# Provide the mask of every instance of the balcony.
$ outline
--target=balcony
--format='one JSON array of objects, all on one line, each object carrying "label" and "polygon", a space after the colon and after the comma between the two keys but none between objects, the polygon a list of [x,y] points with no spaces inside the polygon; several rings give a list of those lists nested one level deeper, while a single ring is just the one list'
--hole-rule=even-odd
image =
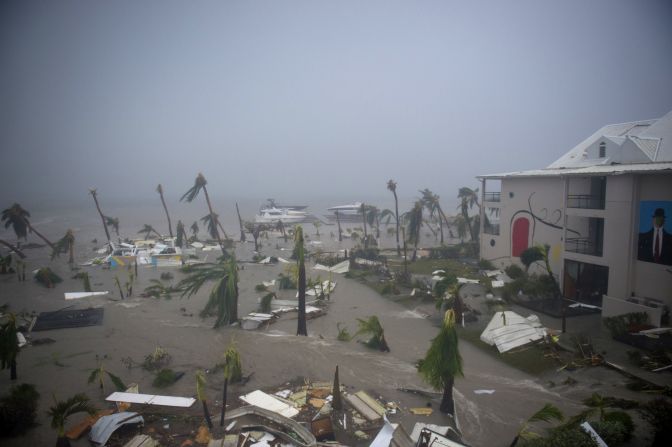
[{"label": "balcony", "polygon": [[500,202],[501,200],[501,192],[485,192],[484,195],[484,201],[487,202]]},{"label": "balcony", "polygon": [[567,200],[567,208],[592,209],[596,209],[603,210],[605,207],[605,197],[602,195],[592,195],[577,194],[573,195],[568,195]]},{"label": "balcony", "polygon": [[565,242],[565,250],[569,252],[602,257],[602,244],[597,241],[593,239],[587,238],[567,238]]}]

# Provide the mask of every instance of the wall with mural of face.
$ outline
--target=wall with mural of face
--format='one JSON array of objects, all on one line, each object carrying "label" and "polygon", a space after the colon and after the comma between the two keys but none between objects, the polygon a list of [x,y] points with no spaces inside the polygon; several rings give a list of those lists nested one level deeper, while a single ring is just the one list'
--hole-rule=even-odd
[{"label": "wall with mural of face", "polygon": [[637,260],[641,261],[667,265],[672,265],[672,201],[640,201]]}]

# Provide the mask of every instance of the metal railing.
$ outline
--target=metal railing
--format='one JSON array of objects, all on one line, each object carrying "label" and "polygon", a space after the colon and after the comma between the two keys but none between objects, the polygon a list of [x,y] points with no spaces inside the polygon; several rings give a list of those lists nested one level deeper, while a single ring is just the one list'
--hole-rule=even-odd
[{"label": "metal railing", "polygon": [[597,244],[596,241],[588,238],[567,238],[565,242],[565,251],[576,253],[602,257],[602,248],[601,244]]},{"label": "metal railing", "polygon": [[500,202],[501,200],[501,192],[485,192],[484,195],[484,201],[487,202]]},{"label": "metal railing", "polygon": [[488,224],[484,224],[484,234],[497,235],[501,234],[500,233],[500,224],[498,223],[495,224],[492,223]]},{"label": "metal railing", "polygon": [[593,209],[605,209],[605,200],[604,196],[594,195],[568,195],[567,200],[567,207],[570,208]]}]

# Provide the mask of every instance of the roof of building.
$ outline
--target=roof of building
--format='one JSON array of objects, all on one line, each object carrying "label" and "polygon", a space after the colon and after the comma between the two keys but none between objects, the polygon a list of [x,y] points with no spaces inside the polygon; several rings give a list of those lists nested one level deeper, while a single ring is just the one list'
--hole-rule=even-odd
[{"label": "roof of building", "polygon": [[604,126],[544,169],[477,176],[481,178],[526,177],[568,175],[615,175],[629,173],[661,171],[668,171],[672,165],[672,111],[658,119],[646,120]]},{"label": "roof of building", "polygon": [[593,175],[597,176],[616,175],[644,173],[672,173],[672,162],[661,162],[659,163],[617,164],[609,165],[598,165],[569,168],[557,168],[553,169],[549,168],[542,169],[483,175],[476,176],[477,178],[484,179],[496,179],[516,177],[519,178],[529,177],[568,176],[589,176]]}]

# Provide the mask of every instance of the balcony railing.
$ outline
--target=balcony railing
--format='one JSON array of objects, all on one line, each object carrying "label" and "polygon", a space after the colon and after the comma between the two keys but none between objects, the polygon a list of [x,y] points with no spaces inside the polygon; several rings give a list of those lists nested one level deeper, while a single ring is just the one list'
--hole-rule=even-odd
[{"label": "balcony railing", "polygon": [[489,224],[484,224],[484,234],[497,235],[501,234],[500,233],[500,224],[498,223],[487,223]]},{"label": "balcony railing", "polygon": [[567,200],[567,207],[570,208],[593,209],[605,209],[605,199],[603,196],[595,195],[568,195]]},{"label": "balcony railing", "polygon": [[587,238],[567,238],[565,244],[565,250],[570,252],[589,255],[594,256],[602,256],[602,250],[601,243],[599,246],[594,240]]},{"label": "balcony railing", "polygon": [[484,195],[484,201],[489,202],[500,202],[501,200],[501,192],[485,192]]}]

